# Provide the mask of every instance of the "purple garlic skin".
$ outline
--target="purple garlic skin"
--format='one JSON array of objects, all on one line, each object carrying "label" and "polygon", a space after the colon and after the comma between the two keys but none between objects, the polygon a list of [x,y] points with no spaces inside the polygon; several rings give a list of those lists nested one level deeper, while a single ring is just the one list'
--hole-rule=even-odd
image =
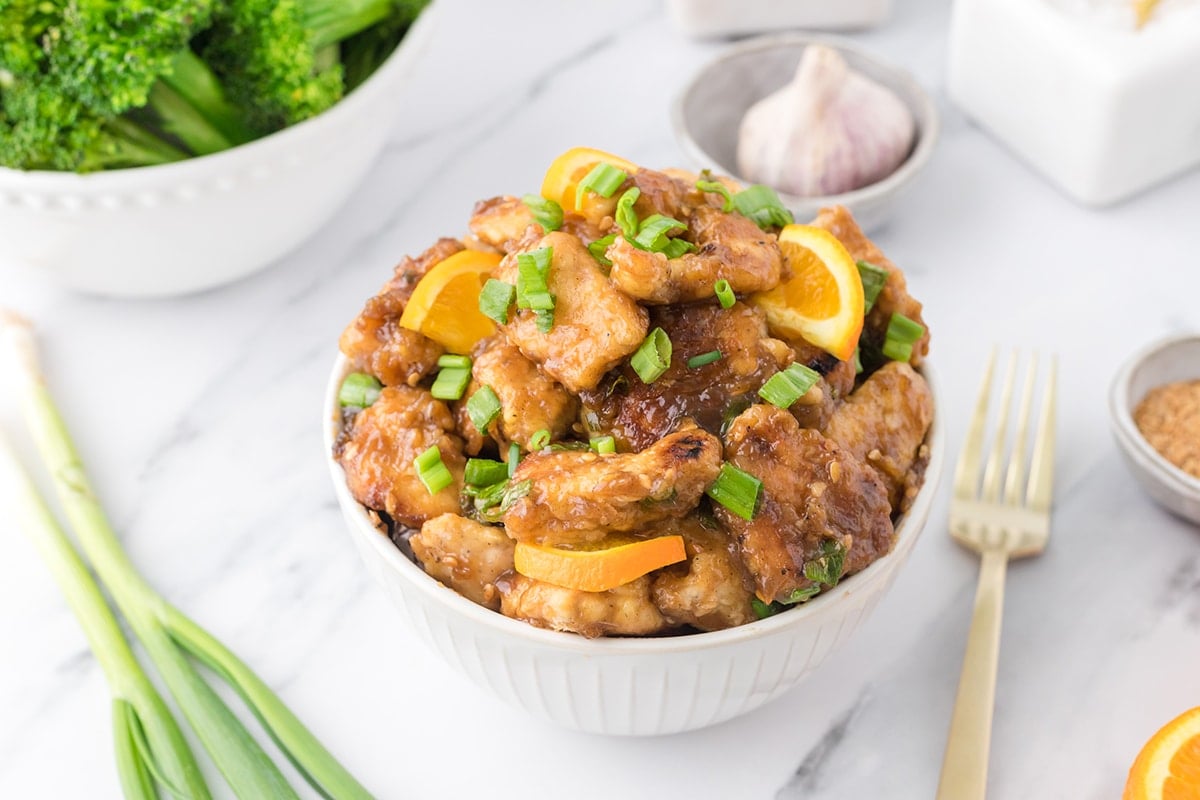
[{"label": "purple garlic skin", "polygon": [[910,111],[895,93],[852,69],[835,49],[821,45],[807,46],[792,82],[756,103],[747,111],[740,126],[737,155],[739,173],[750,182],[766,184],[787,193],[807,197],[840,194],[874,183],[891,174],[906,159],[915,138],[915,122]]}]

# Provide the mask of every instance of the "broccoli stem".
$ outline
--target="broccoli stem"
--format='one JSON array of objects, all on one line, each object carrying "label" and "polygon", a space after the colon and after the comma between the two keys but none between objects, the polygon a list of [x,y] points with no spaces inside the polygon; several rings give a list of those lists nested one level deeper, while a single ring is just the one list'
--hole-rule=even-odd
[{"label": "broccoli stem", "polygon": [[172,69],[161,77],[151,89],[148,106],[156,115],[158,123],[164,131],[174,136],[197,156],[220,152],[251,140],[255,137],[235,107],[229,102],[219,81],[208,65],[190,50],[183,50],[173,60]]},{"label": "broccoli stem", "polygon": [[92,165],[92,168],[106,168],[126,166],[148,166],[178,161],[187,158],[189,154],[165,141],[132,120],[124,117],[117,117],[105,122],[105,128],[114,147],[114,152],[103,157],[102,164]]},{"label": "broccoli stem", "polygon": [[388,18],[398,6],[408,4],[390,0],[300,0],[300,12],[305,26],[311,33],[313,44],[316,49],[338,42],[364,30]]}]

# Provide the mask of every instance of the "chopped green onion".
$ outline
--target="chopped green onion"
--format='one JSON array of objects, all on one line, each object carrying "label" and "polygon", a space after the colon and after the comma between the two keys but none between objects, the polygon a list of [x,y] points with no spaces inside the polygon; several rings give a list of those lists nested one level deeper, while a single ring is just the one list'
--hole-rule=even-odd
[{"label": "chopped green onion", "polygon": [[889,271],[864,260],[856,261],[864,293],[864,313],[870,313],[880,292],[886,283]]},{"label": "chopped green onion", "polygon": [[790,605],[806,601],[820,593],[821,589],[821,585],[812,585],[807,587],[794,590],[785,601],[786,605]]},{"label": "chopped green onion", "polygon": [[501,481],[485,486],[465,486],[463,494],[474,499],[473,505],[478,516],[486,522],[499,522],[516,501],[528,494],[533,481],[527,480],[514,484],[505,477]]},{"label": "chopped green onion", "polygon": [[522,197],[522,201],[532,212],[535,222],[541,226],[546,233],[557,230],[561,227],[563,220],[563,210],[557,202],[534,194],[527,194]]},{"label": "chopped green onion", "polygon": [[660,327],[654,329],[646,338],[633,355],[630,362],[634,370],[645,384],[651,384],[669,368],[672,354],[672,343],[664,330]]},{"label": "chopped green onion", "polygon": [[856,347],[852,357],[852,362],[854,366],[856,375],[862,374],[864,370],[861,360],[861,348]]},{"label": "chopped green onion", "polygon": [[776,373],[759,389],[758,395],[768,402],[780,408],[787,409],[814,386],[820,379],[820,374],[805,365],[794,363],[784,370]]},{"label": "chopped green onion", "polygon": [[715,362],[721,358],[722,354],[720,350],[714,350],[712,351],[689,358],[686,363],[688,368],[695,369]]},{"label": "chopped green onion", "polygon": [[604,162],[598,162],[589,172],[577,186],[575,202],[576,211],[582,206],[582,198],[585,191],[591,191],[600,196],[608,199],[618,189],[628,176],[625,172]]},{"label": "chopped green onion", "polygon": [[832,586],[837,584],[841,577],[846,553],[846,548],[840,540],[827,539],[821,543],[821,556],[817,558],[806,561],[803,568],[804,577],[815,583]]},{"label": "chopped green onion", "polygon": [[756,512],[761,494],[762,482],[754,476],[741,470],[726,461],[722,465],[717,478],[705,492],[710,498],[730,511],[746,520],[751,520]]},{"label": "chopped green onion", "polygon": [[722,308],[728,309],[734,305],[736,301],[736,297],[727,279],[722,279],[715,282],[714,287],[714,291],[719,301]]},{"label": "chopped green onion", "polygon": [[382,389],[382,383],[373,376],[365,373],[355,372],[346,376],[339,390],[338,398],[341,406],[364,408],[371,406],[380,396]]},{"label": "chopped green onion", "polygon": [[767,604],[756,597],[752,597],[750,602],[753,610],[758,619],[763,619],[776,614],[785,609],[781,604],[775,603]]},{"label": "chopped green onion", "polygon": [[536,310],[550,310],[554,308],[555,302],[554,297],[548,292],[532,292],[525,297],[526,307]]},{"label": "chopped green onion", "polygon": [[444,354],[437,359],[437,366],[444,368],[463,368],[470,369],[472,366],[472,361],[470,357],[464,355]]},{"label": "chopped green onion", "polygon": [[687,225],[682,222],[660,214],[653,214],[641,222],[639,226],[639,231],[632,241],[637,247],[654,252],[662,252],[670,240],[668,234],[675,230],[687,230]]},{"label": "chopped green onion", "polygon": [[615,453],[615,438],[609,434],[605,436],[591,438],[589,444],[590,448],[595,452],[599,454],[608,454]]},{"label": "chopped green onion", "polygon": [[547,429],[540,429],[533,434],[529,442],[529,449],[531,452],[540,451],[549,445],[551,440],[551,432]]},{"label": "chopped green onion", "polygon": [[674,238],[668,240],[666,244],[661,251],[669,259],[674,259],[697,249],[695,245],[681,238]]},{"label": "chopped green onion", "polygon": [[479,297],[479,310],[486,316],[501,324],[506,324],[508,320],[508,309],[515,297],[516,289],[513,285],[496,279],[488,279],[481,291]]},{"label": "chopped green onion", "polygon": [[921,339],[925,332],[925,328],[920,324],[895,311],[890,318],[882,351],[884,356],[892,360],[906,362],[910,360],[912,354],[913,346]]},{"label": "chopped green onion", "polygon": [[608,248],[615,240],[617,234],[612,233],[590,243],[588,249],[591,255],[601,264],[607,267],[611,267],[612,263],[606,256],[606,252]]},{"label": "chopped green onion", "polygon": [[615,220],[622,233],[628,240],[636,236],[639,230],[639,222],[636,213],[633,209],[633,205],[640,196],[640,189],[633,187],[624,192],[618,201],[615,213]]},{"label": "chopped green onion", "polygon": [[503,482],[507,479],[507,467],[503,462],[487,459],[471,458],[467,462],[464,474],[464,483],[471,486],[484,487]]},{"label": "chopped green onion", "polygon": [[733,205],[738,212],[755,222],[761,229],[778,228],[794,223],[794,218],[790,211],[784,206],[775,191],[764,185],[753,185],[733,196]]},{"label": "chopped green onion", "polygon": [[695,187],[703,192],[720,194],[724,199],[722,210],[727,213],[731,211],[734,207],[733,195],[725,185],[719,181],[713,180],[701,180],[696,182]]},{"label": "chopped green onion", "polygon": [[544,247],[534,251],[517,255],[518,271],[518,280],[516,286],[516,292],[517,304],[519,308],[530,308],[530,295],[549,294],[547,279],[553,256],[553,247]]},{"label": "chopped green onion", "polygon": [[443,462],[438,446],[433,445],[415,458],[413,462],[418,477],[431,496],[443,489],[453,484],[454,478]]},{"label": "chopped green onion", "polygon": [[487,434],[487,429],[501,412],[501,404],[499,399],[492,387],[485,385],[474,393],[469,399],[466,406],[469,418],[478,431],[483,434]]},{"label": "chopped green onion", "polygon": [[554,312],[552,308],[548,310],[539,310],[535,311],[535,317],[537,329],[544,334],[549,333],[554,324]]},{"label": "chopped green onion", "polygon": [[507,466],[507,473],[509,478],[513,477],[520,462],[521,458],[520,447],[516,442],[512,442],[509,447]]},{"label": "chopped green onion", "polygon": [[471,379],[472,373],[470,368],[454,367],[444,367],[439,372],[430,390],[433,397],[440,400],[457,400],[461,398]]}]

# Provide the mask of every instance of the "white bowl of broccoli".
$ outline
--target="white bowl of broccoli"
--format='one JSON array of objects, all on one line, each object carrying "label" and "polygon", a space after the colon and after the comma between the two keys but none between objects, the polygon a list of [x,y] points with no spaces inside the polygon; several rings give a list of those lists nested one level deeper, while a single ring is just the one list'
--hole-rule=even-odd
[{"label": "white bowl of broccoli", "polygon": [[344,202],[381,149],[401,108],[391,100],[429,38],[432,16],[424,0],[181,0],[166,11],[109,6],[95,20],[65,0],[15,0],[0,11],[0,269],[22,264],[43,270],[53,282],[82,291],[121,297],[172,296],[223,285],[261,269],[302,242]]}]

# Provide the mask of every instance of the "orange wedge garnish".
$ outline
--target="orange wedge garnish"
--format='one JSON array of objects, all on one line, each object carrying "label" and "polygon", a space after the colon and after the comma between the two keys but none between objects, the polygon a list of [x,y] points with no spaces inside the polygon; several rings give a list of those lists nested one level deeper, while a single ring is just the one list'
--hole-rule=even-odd
[{"label": "orange wedge garnish", "polygon": [[481,289],[501,260],[501,254],[469,250],[464,250],[450,256],[438,263],[421,278],[403,311],[399,323],[401,327],[420,332],[453,353],[468,354],[478,341],[495,333],[495,323],[478,310],[478,300]]},{"label": "orange wedge garnish", "polygon": [[1122,800],[1200,800],[1200,707],[1196,707],[1174,719],[1156,733],[1141,750],[1130,770]]},{"label": "orange wedge garnish", "polygon": [[[578,210],[589,216],[588,203],[594,204],[605,199],[588,196],[585,192],[582,205],[577,209],[576,202],[578,185],[597,163],[604,162],[629,174],[637,172],[638,166],[627,160],[606,152],[592,148],[576,147],[567,151],[555,159],[547,171],[543,181],[541,193],[544,198],[554,200],[565,210]],[[615,198],[610,198],[609,202],[615,206]]]},{"label": "orange wedge garnish", "polygon": [[779,235],[779,245],[793,277],[774,289],[752,295],[750,301],[763,310],[773,331],[790,338],[800,337],[843,360],[851,358],[858,343],[864,316],[864,294],[857,266],[845,247],[829,232],[812,226],[793,224],[783,228]]},{"label": "orange wedge garnish", "polygon": [[606,591],[628,583],[654,570],[687,559],[682,535],[669,535],[595,550],[567,550],[546,546],[517,542],[514,553],[514,565],[517,572],[528,577],[566,588],[592,592]]}]

